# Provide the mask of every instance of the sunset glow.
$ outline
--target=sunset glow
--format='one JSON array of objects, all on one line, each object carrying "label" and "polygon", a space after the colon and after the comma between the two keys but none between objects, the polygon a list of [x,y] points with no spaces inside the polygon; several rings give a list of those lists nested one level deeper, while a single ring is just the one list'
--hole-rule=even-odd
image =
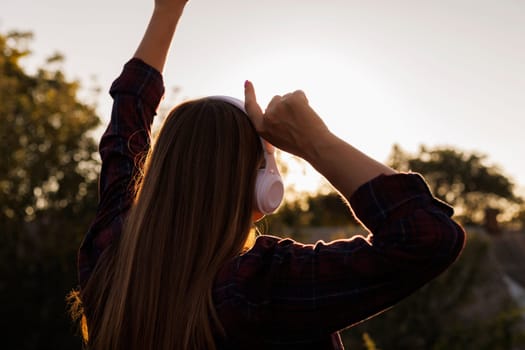
[{"label": "sunset glow", "polygon": [[[174,42],[165,73],[165,82],[168,89],[179,87],[179,98],[190,98],[216,94],[228,94],[242,98],[242,84],[247,78],[254,82],[261,104],[265,105],[273,95],[300,89],[304,90],[315,108],[334,132],[379,160],[385,160],[393,144],[397,143],[407,150],[416,150],[419,145],[447,145],[485,153],[521,186],[525,186],[525,162],[517,161],[515,152],[524,148],[522,133],[525,128],[525,64],[524,27],[525,7],[522,2],[507,1],[457,2],[382,1],[373,3],[352,1],[300,2],[272,0],[263,2],[228,0],[220,2],[193,1],[189,3]],[[7,0],[0,15],[0,30],[27,30],[35,33],[34,55],[26,61],[26,66],[36,65],[58,50],[66,57],[64,69],[71,77],[79,79],[88,87],[94,75],[102,91],[97,101],[100,117],[107,121],[111,101],[107,91],[110,83],[119,73],[123,64],[133,53],[152,8],[152,2],[143,1],[130,4],[125,1],[74,3],[58,0],[43,2]],[[126,16],[116,15],[126,7]]]}]

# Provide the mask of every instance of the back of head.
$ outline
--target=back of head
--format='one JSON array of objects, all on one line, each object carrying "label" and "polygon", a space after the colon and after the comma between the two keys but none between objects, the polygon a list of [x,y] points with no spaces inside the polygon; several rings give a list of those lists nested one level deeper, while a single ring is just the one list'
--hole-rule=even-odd
[{"label": "back of head", "polygon": [[[227,103],[211,99],[202,99],[182,104],[171,112],[164,123],[153,145],[151,153],[146,161],[145,174],[138,197],[139,202],[142,196],[154,196],[143,198],[154,206],[149,211],[165,211],[169,218],[176,221],[185,216],[199,217],[201,221],[210,221],[217,225],[226,225],[226,222],[250,220],[252,207],[254,186],[258,168],[263,158],[262,148],[256,132],[251,123],[244,113]],[[159,208],[161,196],[169,209]]]},{"label": "back of head", "polygon": [[98,349],[120,348],[133,349],[181,349],[214,348],[213,338],[221,329],[212,303],[211,292],[214,277],[224,263],[241,252],[250,230],[257,171],[263,160],[261,141],[246,115],[237,108],[223,101],[206,98],[184,103],[173,110],[165,120],[145,162],[143,178],[139,182],[136,199],[130,212],[114,257],[99,268],[101,277],[97,279],[95,271],[87,286],[88,322],[90,337],[89,344]]},{"label": "back of head", "polygon": [[[166,235],[172,238],[181,240],[187,248],[181,248],[181,255],[188,252],[187,246],[194,243],[199,246],[198,252],[201,256],[212,250],[215,256],[227,243],[229,233],[236,237],[240,234],[238,224],[243,223],[242,232],[249,228],[254,200],[253,195],[258,168],[263,158],[262,148],[256,132],[246,115],[236,108],[224,102],[211,99],[201,99],[182,104],[171,112],[164,123],[153,145],[152,150],[145,164],[145,175],[137,199],[137,205],[148,204],[144,212],[155,217],[160,223],[151,222],[149,226],[168,225],[176,231]],[[179,227],[190,231],[180,233]],[[216,230],[217,236],[212,235]]]}]

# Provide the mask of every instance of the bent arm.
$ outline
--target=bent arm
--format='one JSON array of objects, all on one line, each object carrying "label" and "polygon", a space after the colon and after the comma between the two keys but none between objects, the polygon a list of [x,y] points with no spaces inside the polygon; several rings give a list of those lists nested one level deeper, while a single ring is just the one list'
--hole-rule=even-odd
[{"label": "bent arm", "polygon": [[423,178],[417,174],[401,174],[366,155],[333,134],[309,104],[305,94],[301,90],[273,98],[264,112],[258,105],[253,85],[248,80],[245,85],[246,110],[256,129],[266,140],[281,149],[305,159],[330,181],[333,186],[350,202],[352,210],[371,233],[367,238],[360,236],[347,240],[340,240],[327,244],[320,242],[314,246],[298,244],[290,240],[258,240],[252,252],[239,261],[239,268],[235,271],[249,282],[240,284],[238,293],[259,323],[263,323],[272,341],[300,341],[306,337],[316,338],[352,325],[388,308],[438,275],[453,263],[463,248],[465,237],[463,229],[451,219],[453,212],[452,208],[433,197]]},{"label": "bent arm", "polygon": [[132,59],[125,65],[122,74],[113,82],[110,93],[113,98],[113,105],[110,122],[100,141],[99,150],[102,162],[102,166],[99,179],[99,200],[96,215],[84,238],[79,251],[78,258],[79,280],[81,287],[85,285],[103,252],[120,236],[126,214],[130,207],[134,197],[134,182],[140,173],[141,164],[140,159],[148,151],[150,143],[150,129],[157,107],[164,92],[162,77],[156,70],[137,59]]},{"label": "bent arm", "polygon": [[[358,236],[351,239],[339,240],[327,244],[321,241],[314,245],[303,245],[290,240],[282,240],[263,236],[258,239],[253,249],[233,263],[226,275],[233,274],[237,288],[225,300],[235,300],[231,302],[218,303],[218,310],[233,327],[248,327],[256,323],[269,342],[291,344],[309,339],[314,340],[355,324],[389,308],[437,276],[455,261],[464,246],[465,232],[451,219],[452,209],[432,196],[422,177],[417,174],[398,174],[389,176],[379,176],[361,186],[349,199],[356,214],[371,233],[368,237]],[[235,310],[240,303],[250,311],[242,314]]]}]

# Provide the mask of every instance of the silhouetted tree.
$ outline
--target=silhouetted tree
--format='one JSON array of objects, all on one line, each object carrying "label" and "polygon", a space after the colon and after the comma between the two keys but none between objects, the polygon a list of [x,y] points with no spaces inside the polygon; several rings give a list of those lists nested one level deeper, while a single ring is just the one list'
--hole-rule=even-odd
[{"label": "silhouetted tree", "polygon": [[78,99],[79,82],[67,80],[60,68],[61,54],[54,55],[33,74],[29,74],[21,65],[20,60],[31,53],[28,48],[32,37],[30,33],[13,32],[0,35],[0,136],[0,264],[0,328],[3,335],[2,349],[54,349],[78,347],[79,341],[73,337],[64,300],[67,293],[76,283],[76,250],[96,206],[98,167],[96,143],[87,134],[100,123],[93,106],[83,103]]},{"label": "silhouetted tree", "polygon": [[434,194],[457,208],[458,218],[467,223],[482,223],[484,210],[488,207],[492,207],[504,212],[513,204],[518,205],[522,200],[514,194],[514,185],[501,169],[494,165],[488,163],[488,156],[479,153],[463,151],[452,147],[442,147],[428,148],[422,145],[416,154],[410,154],[402,150],[398,145],[394,145],[388,161],[389,165],[399,170],[419,172],[424,175]]}]

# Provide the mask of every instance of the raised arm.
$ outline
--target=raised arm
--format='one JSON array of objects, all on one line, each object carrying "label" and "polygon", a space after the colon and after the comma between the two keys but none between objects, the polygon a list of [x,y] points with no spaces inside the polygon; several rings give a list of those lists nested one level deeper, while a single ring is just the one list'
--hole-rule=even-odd
[{"label": "raised arm", "polygon": [[[361,236],[333,241],[327,244],[321,241],[314,245],[303,245],[290,240],[282,240],[269,236],[260,236],[252,249],[228,267],[224,276],[233,275],[238,286],[237,299],[231,302],[217,293],[221,313],[229,316],[224,324],[226,329],[243,329],[240,341],[250,341],[252,324],[265,331],[261,341],[270,344],[287,344],[289,348],[308,342],[321,348],[333,340],[328,335],[358,323],[389,308],[440,274],[455,261],[463,248],[466,236],[462,228],[451,219],[454,209],[433,197],[422,176],[412,173],[399,173],[364,154],[333,134],[310,106],[304,93],[300,91],[273,98],[264,112],[257,103],[253,85],[246,81],[245,90],[246,109],[257,130],[264,138],[277,147],[307,160],[345,196],[357,216],[370,233],[367,237]],[[239,304],[245,305],[251,312],[234,313]]]},{"label": "raised arm", "polygon": [[181,16],[187,0],[156,0],[151,18],[149,24],[139,45],[135,53],[134,57],[140,59],[157,70],[162,73],[177,24]]},{"label": "raised arm", "polygon": [[163,79],[161,73],[163,69],[176,26],[186,1],[178,0],[156,0],[152,16],[143,38],[132,59],[126,63],[122,72],[111,86],[110,93],[113,98],[113,105],[110,122],[101,139],[99,147],[102,163],[99,184],[99,201],[96,216],[87,232],[80,248],[78,257],[79,279],[81,286],[85,285],[102,254],[121,233],[125,215],[131,206],[134,195],[134,183],[140,172],[139,158],[148,151],[150,143],[150,130],[157,108],[164,93]]}]

